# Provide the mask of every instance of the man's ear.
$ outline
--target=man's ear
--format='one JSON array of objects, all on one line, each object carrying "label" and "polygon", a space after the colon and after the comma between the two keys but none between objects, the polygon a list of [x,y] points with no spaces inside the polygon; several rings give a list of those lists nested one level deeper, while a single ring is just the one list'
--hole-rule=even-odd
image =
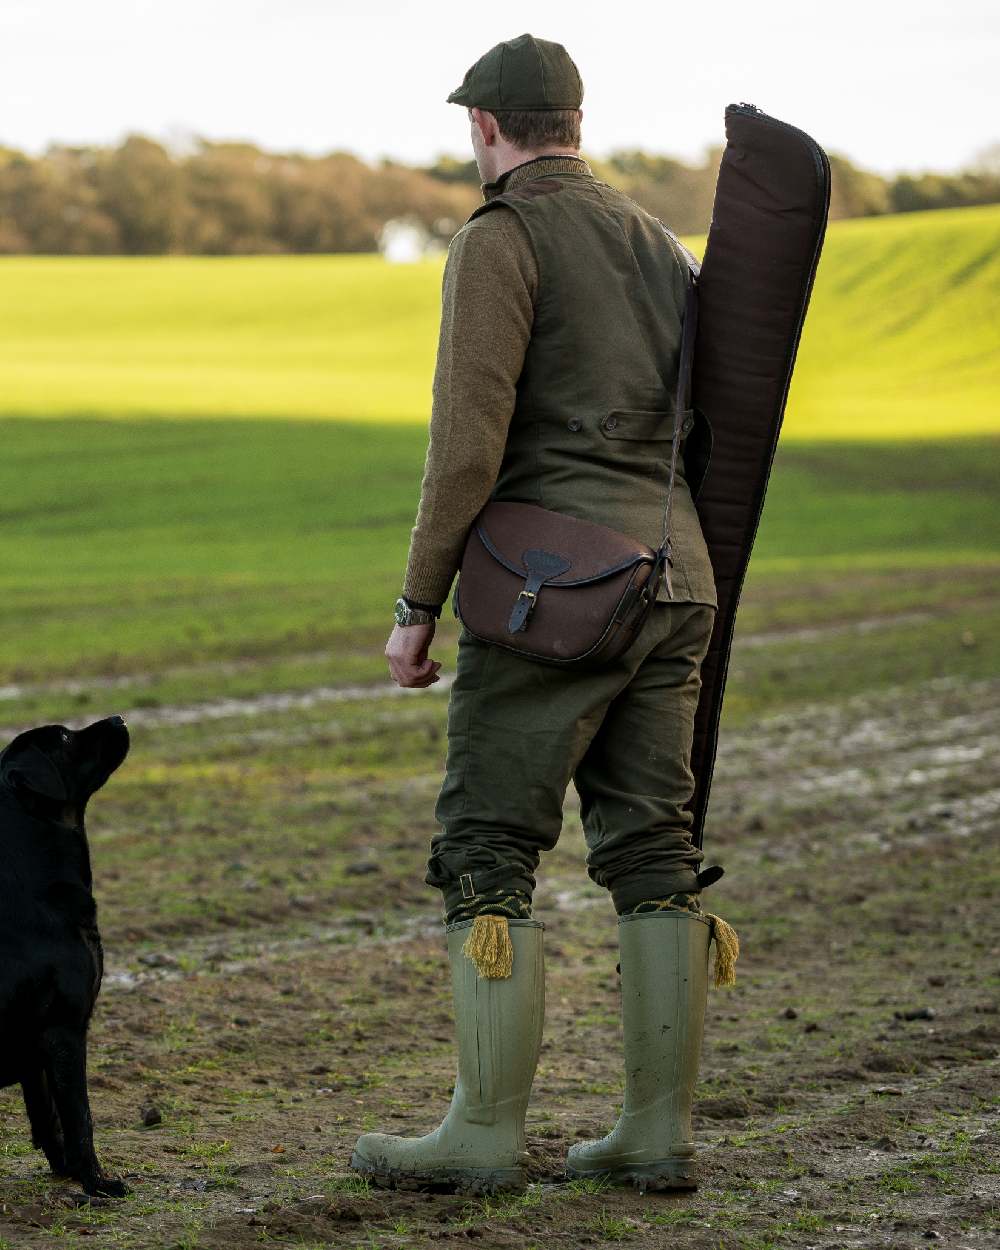
[{"label": "man's ear", "polygon": [[0,780],[10,785],[22,785],[36,793],[57,801],[67,801],[70,797],[65,781],[55,764],[45,753],[36,746],[30,744],[12,753],[8,747],[0,756]]},{"label": "man's ear", "polygon": [[471,116],[479,128],[486,146],[494,146],[500,131],[493,113],[475,106],[471,111]]}]

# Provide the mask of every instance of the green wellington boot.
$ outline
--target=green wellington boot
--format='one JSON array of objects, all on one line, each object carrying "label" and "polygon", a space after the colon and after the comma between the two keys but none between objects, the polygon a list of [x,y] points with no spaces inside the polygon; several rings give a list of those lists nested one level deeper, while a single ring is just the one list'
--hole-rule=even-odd
[{"label": "green wellington boot", "polygon": [[697,1189],[692,1163],[695,1151],[691,1123],[692,1098],[701,1052],[708,987],[711,920],[687,911],[672,910],[620,916],[619,933],[625,1068],[625,1092],[622,1112],[614,1129],[602,1140],[578,1143],[570,1148],[566,1170],[570,1178],[599,1177],[648,1189]]},{"label": "green wellington boot", "polygon": [[540,1049],[544,1007],[543,924],[530,918],[505,921],[514,953],[510,976],[483,977],[463,947],[475,923],[470,920],[447,927],[457,1039],[458,1071],[450,1109],[438,1129],[416,1139],[377,1133],[363,1134],[357,1141],[350,1166],[381,1185],[392,1188],[444,1188],[472,1194],[524,1189],[526,1182],[525,1116]]}]

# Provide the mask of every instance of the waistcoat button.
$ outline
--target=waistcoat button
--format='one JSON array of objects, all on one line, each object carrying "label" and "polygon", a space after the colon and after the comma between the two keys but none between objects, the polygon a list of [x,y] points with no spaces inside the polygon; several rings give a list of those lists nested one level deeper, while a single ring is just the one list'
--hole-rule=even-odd
[{"label": "waistcoat button", "polygon": [[613,430],[618,426],[618,418],[613,414],[606,417],[604,424],[606,429]]},{"label": "waistcoat button", "polygon": [[568,420],[567,425],[568,429],[574,432],[579,431],[582,427],[582,420],[578,417],[573,417]]}]

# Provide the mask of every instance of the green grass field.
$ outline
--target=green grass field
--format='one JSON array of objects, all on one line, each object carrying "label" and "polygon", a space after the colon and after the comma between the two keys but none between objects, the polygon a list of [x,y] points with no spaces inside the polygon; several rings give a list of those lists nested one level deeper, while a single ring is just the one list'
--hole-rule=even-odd
[{"label": "green grass field", "polygon": [[[174,694],[228,689],[238,676],[167,678],[164,670],[254,656],[278,683],[371,678],[382,674],[380,639],[399,585],[419,489],[436,330],[440,264],[392,267],[373,257],[263,258],[6,258],[0,262],[7,297],[0,306],[0,507],[5,545],[0,577],[0,682],[156,671]],[[1000,301],[1000,207],[835,223],[829,231],[740,622],[767,628],[780,598],[779,625],[856,614],[900,599],[899,579],[923,571],[907,600],[940,593],[960,569],[988,576],[998,560],[995,508],[1000,422],[993,399],[1000,380],[996,334]],[[776,588],[799,585],[807,574],[829,592],[782,599]],[[314,667],[287,658],[322,652]]]},{"label": "green grass field", "polygon": [[[220,258],[0,258],[0,412],[30,416],[288,417],[423,423],[428,416],[442,262],[392,267],[376,256]],[[827,235],[791,393],[784,437],[790,441],[820,438],[938,438],[1000,430],[1000,357],[1000,205],[832,223]],[[687,242],[700,256],[705,239],[689,238]]]},{"label": "green grass field", "polygon": [[[325,649],[321,680],[366,679],[383,673],[380,642],[399,586],[419,484],[425,432],[415,426],[271,421],[60,420],[7,419],[0,424],[4,453],[0,478],[5,557],[0,572],[0,683],[86,674],[133,672],[250,655],[271,660]],[[775,623],[788,624],[850,616],[878,608],[883,594],[902,607],[920,603],[943,574],[995,572],[998,562],[994,515],[1000,440],[973,437],[951,441],[787,444],[778,452],[748,589],[759,585],[773,602],[781,586],[801,587],[804,579],[822,580],[829,590],[822,598],[800,595],[794,609],[785,604]],[[752,596],[741,622],[765,628],[772,620],[771,610],[754,609]],[[917,583],[900,601],[897,581],[913,574]],[[203,678],[191,677],[191,691],[204,690]],[[318,674],[309,668],[296,681],[307,682]]]}]

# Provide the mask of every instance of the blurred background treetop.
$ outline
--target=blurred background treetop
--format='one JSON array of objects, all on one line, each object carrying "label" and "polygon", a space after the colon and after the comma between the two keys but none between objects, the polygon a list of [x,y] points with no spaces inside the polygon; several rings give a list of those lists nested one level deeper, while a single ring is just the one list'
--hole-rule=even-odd
[{"label": "blurred background treetop", "polygon": [[[52,145],[39,158],[0,146],[0,254],[223,254],[372,252],[378,250],[386,222],[404,219],[419,227],[432,243],[445,244],[482,199],[476,163],[443,156],[427,168],[385,160],[373,165],[340,150],[321,156],[266,151],[251,143],[194,140],[179,152],[140,134],[130,134],[117,147]],[[954,174],[898,174],[890,178],[858,168],[843,156],[832,154],[832,219],[1000,202],[1000,142],[984,149],[969,167]],[[620,150],[603,159],[587,157],[596,175],[620,188],[680,234],[701,234],[708,230],[722,146],[709,149],[701,165],[638,150]]]}]

